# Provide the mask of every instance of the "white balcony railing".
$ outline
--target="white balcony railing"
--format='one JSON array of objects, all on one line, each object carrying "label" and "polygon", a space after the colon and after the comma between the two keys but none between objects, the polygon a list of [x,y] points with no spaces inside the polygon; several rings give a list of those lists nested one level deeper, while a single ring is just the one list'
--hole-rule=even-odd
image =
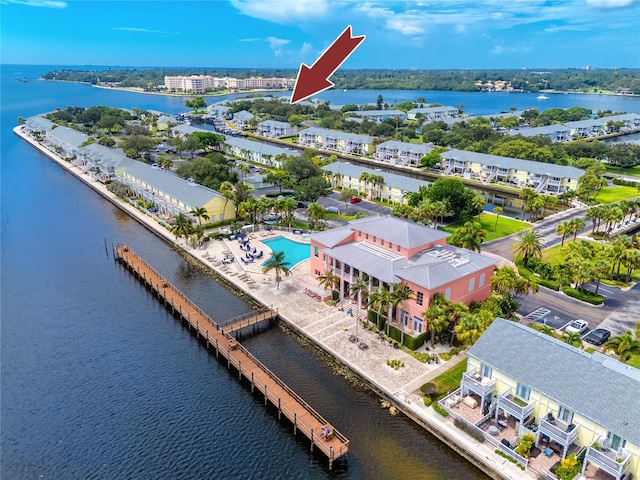
[{"label": "white balcony railing", "polygon": [[589,461],[598,466],[598,467],[619,478],[630,464],[631,454],[623,449],[619,452],[612,450],[598,450],[594,448],[592,443],[587,449],[587,452],[585,457],[585,461]]},{"label": "white balcony railing", "polygon": [[[532,402],[528,402],[523,406],[513,400],[514,396],[508,391],[498,396],[497,408],[500,408],[517,418],[521,422],[527,418],[532,412],[534,408],[534,404]],[[518,399],[520,403],[523,400]]]},{"label": "white balcony railing", "polygon": [[547,414],[540,421],[539,429],[540,433],[545,434],[557,442],[566,447],[568,447],[575,439],[578,433],[578,428],[572,425],[567,425],[557,420],[550,422]]},{"label": "white balcony railing", "polygon": [[496,384],[496,380],[485,377],[481,377],[479,374],[471,372],[463,372],[461,387],[463,391],[470,390],[479,395],[480,397],[485,398],[490,393],[494,391]]}]

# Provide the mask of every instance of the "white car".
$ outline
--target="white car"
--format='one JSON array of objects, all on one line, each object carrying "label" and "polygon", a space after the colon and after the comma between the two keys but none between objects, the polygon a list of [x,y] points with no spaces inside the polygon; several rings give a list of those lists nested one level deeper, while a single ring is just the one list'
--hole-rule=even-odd
[{"label": "white car", "polygon": [[566,332],[575,333],[582,333],[586,330],[588,329],[588,323],[581,319],[580,319],[572,321],[565,329]]}]

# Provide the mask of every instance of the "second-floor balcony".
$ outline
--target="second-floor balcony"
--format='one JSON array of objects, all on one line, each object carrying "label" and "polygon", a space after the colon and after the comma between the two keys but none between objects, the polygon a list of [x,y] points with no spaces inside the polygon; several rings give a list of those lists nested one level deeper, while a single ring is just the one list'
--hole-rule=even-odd
[{"label": "second-floor balcony", "polygon": [[465,372],[462,377],[461,388],[463,392],[470,391],[474,392],[482,398],[486,398],[487,395],[495,390],[496,380],[486,377],[482,377],[478,372]]},{"label": "second-floor balcony", "polygon": [[549,416],[550,412],[540,419],[539,431],[543,434],[549,437],[565,447],[567,447],[573,443],[578,434],[578,430],[576,426],[572,424],[567,424]]},{"label": "second-floor balcony", "polygon": [[587,449],[585,457],[585,462],[591,462],[603,470],[614,476],[617,480],[621,479],[624,473],[629,466],[631,459],[631,454],[624,449],[614,450],[605,448],[602,446],[604,442],[601,440],[590,445]]},{"label": "second-floor balcony", "polygon": [[513,416],[520,422],[524,421],[533,411],[534,407],[534,403],[530,401],[526,401],[514,395],[508,390],[499,395],[497,404],[497,408],[501,409]]}]

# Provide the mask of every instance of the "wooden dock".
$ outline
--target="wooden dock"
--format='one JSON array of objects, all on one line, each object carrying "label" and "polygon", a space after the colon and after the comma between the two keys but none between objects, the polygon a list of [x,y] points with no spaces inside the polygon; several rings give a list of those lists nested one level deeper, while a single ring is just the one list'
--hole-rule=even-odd
[{"label": "wooden dock", "polygon": [[218,327],[223,334],[230,334],[239,331],[250,326],[255,326],[261,323],[274,320],[277,316],[277,310],[273,310],[272,308],[265,308],[256,312],[251,312],[218,324]]},{"label": "wooden dock", "polygon": [[[213,347],[217,356],[226,360],[228,368],[234,367],[240,380],[244,379],[250,382],[252,393],[256,388],[264,397],[265,405],[271,403],[278,411],[278,419],[283,415],[292,423],[294,436],[299,430],[309,439],[311,451],[315,448],[328,457],[330,470],[335,460],[348,454],[349,440],[239,343],[229,334],[229,329],[237,325],[247,326],[244,322],[258,323],[267,319],[271,314],[273,319],[277,313],[270,309],[234,319],[224,331],[207,315],[188,298],[146,262],[125,245],[114,246],[114,258],[124,265],[148,288],[153,291],[172,313],[188,324],[192,331],[206,342],[207,347]],[[322,435],[322,430],[326,425],[332,433],[326,440]]]}]

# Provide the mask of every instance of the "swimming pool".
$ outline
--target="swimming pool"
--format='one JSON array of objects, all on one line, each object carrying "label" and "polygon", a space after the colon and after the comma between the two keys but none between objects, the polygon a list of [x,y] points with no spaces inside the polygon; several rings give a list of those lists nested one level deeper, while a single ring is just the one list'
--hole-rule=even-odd
[{"label": "swimming pool", "polygon": [[307,243],[301,243],[282,236],[278,236],[268,240],[261,240],[261,242],[269,247],[273,252],[284,251],[285,260],[291,264],[288,268],[292,268],[300,262],[306,260],[310,257],[310,245]]}]

